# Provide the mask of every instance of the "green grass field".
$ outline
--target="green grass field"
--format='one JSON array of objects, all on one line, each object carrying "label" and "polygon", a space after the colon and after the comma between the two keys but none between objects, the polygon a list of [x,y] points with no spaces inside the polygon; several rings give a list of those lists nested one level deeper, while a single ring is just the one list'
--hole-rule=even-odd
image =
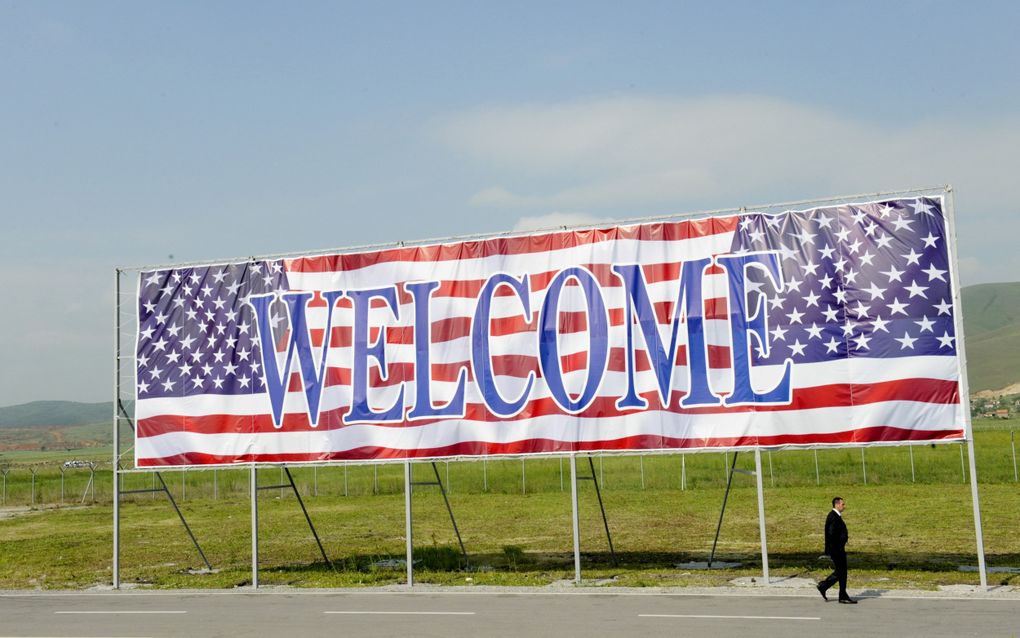
[{"label": "green grass field", "polygon": [[[774,574],[821,576],[830,566],[821,559],[821,525],[834,493],[848,498],[853,587],[920,587],[977,582],[976,574],[957,571],[960,564],[976,565],[970,494],[958,445],[869,448],[864,453],[867,482],[859,448],[818,451],[805,450],[785,450],[762,455],[771,569]],[[580,483],[585,577],[612,585],[667,585],[722,584],[735,577],[760,573],[756,500],[753,477],[737,474],[720,537],[719,558],[743,562],[741,569],[686,573],[674,563],[708,558],[724,490],[728,457],[720,453],[593,458],[621,565],[612,567],[591,482]],[[417,572],[422,583],[540,585],[572,577],[569,466],[566,460],[532,458],[520,460],[437,463],[470,556],[470,568],[464,568],[441,496],[435,487],[416,487],[414,495]],[[403,558],[403,471],[401,465],[356,465],[291,469],[336,569],[324,565],[293,495],[287,490],[260,491],[262,582],[323,587],[403,582],[403,570],[378,566],[383,559]],[[232,587],[250,582],[250,521],[247,469],[162,473],[216,571],[194,574],[203,565],[162,493],[128,496],[122,509],[122,579],[155,587]],[[36,509],[32,509],[29,465],[12,465],[7,477],[6,506],[0,513],[0,588],[74,588],[109,582],[112,524],[109,466],[97,472],[93,505],[88,469],[64,473],[64,505],[60,504],[60,473],[42,459],[36,461]],[[1009,422],[979,422],[975,445],[989,565],[1020,565],[1020,486],[1014,481]],[[149,489],[156,478],[150,474],[124,475],[124,489]],[[280,484],[281,469],[261,469],[260,486]],[[415,465],[415,481],[434,478],[430,464]],[[1020,584],[1020,575],[993,574],[992,583]],[[740,454],[737,468],[753,469],[753,454]],[[581,457],[578,472],[588,472],[587,460]]]}]

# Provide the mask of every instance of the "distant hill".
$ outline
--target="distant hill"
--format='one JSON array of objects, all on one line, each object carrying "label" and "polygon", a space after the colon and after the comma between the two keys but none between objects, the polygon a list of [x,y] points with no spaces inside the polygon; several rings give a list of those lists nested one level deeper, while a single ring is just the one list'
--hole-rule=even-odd
[{"label": "distant hill", "polygon": [[28,403],[5,407],[0,407],[0,428],[8,426],[19,427],[84,425],[112,421],[112,406],[111,402],[95,403],[83,403],[68,401],[36,401]]},{"label": "distant hill", "polygon": [[968,363],[968,375],[971,392],[1002,389],[1020,382],[1020,283],[995,283],[967,287],[962,290],[964,325]]}]

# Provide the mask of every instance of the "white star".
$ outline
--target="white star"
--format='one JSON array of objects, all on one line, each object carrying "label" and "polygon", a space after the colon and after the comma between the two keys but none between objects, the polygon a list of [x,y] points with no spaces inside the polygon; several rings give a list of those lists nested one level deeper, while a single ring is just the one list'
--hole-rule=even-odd
[{"label": "white star", "polygon": [[149,327],[144,330],[140,331],[140,334],[144,340],[150,340],[154,332],[154,327]]},{"label": "white star", "polygon": [[944,314],[946,315],[950,315],[951,305],[944,298],[941,303],[937,304],[936,303],[934,307],[938,310],[938,315],[940,316]]},{"label": "white star", "polygon": [[257,375],[261,366],[261,365],[258,361],[254,361],[251,365],[252,371]]},{"label": "white star", "polygon": [[781,340],[785,340],[785,334],[788,331],[778,326],[771,331],[770,331],[773,337],[773,341]]},{"label": "white star", "polygon": [[811,262],[804,265],[804,270],[805,274],[816,275],[816,271],[819,265],[813,262]]},{"label": "white star", "polygon": [[146,393],[148,392],[149,384],[145,382],[139,382],[138,384],[138,388],[139,394]]},{"label": "white star", "polygon": [[873,322],[873,328],[872,333],[880,330],[888,333],[887,324],[891,322],[885,320],[880,317],[876,317]]},{"label": "white star", "polygon": [[239,350],[238,349],[237,353],[239,360],[248,361],[251,353],[247,348],[243,348]]},{"label": "white star", "polygon": [[815,338],[821,339],[821,334],[823,329],[815,324],[817,323],[812,323],[811,327],[806,329],[810,339]]},{"label": "white star", "polygon": [[193,272],[189,277],[189,279],[193,285],[197,285],[201,282],[201,278],[197,273]]},{"label": "white star", "polygon": [[790,320],[790,324],[796,323],[798,324],[802,323],[802,318],[805,313],[800,312],[794,307],[791,313],[786,313],[786,315]]},{"label": "white star", "polygon": [[209,335],[207,338],[207,347],[211,348],[214,347],[217,341],[216,335]]},{"label": "white star", "polygon": [[251,262],[250,267],[252,273],[261,273],[262,268],[262,264],[258,262]]},{"label": "white star", "polygon": [[848,250],[852,254],[857,252],[860,248],[861,244],[860,240],[855,239],[855,241],[847,246]]},{"label": "white star", "polygon": [[225,313],[225,317],[228,322],[232,322],[236,320],[237,316],[237,310],[230,309]]},{"label": "white star", "polygon": [[240,387],[244,388],[248,387],[249,384],[251,380],[246,374],[238,379],[240,383]]},{"label": "white star", "polygon": [[281,315],[275,313],[270,317],[270,322],[271,328],[276,329],[283,320],[285,318]]},{"label": "white star", "polygon": [[798,260],[798,251],[788,247],[781,245],[778,248],[782,259],[789,259]]},{"label": "white star", "polygon": [[238,325],[239,334],[248,334],[249,329],[250,325],[245,322],[243,322],[239,324]]},{"label": "white star", "polygon": [[864,349],[868,349],[868,344],[871,338],[863,333],[854,339],[852,340],[856,342],[856,349],[859,350]]},{"label": "white star", "polygon": [[787,291],[791,291],[795,290],[799,291],[802,282],[792,277],[787,284]]},{"label": "white star", "polygon": [[235,282],[227,286],[227,290],[230,296],[235,296],[241,286],[241,282]]},{"label": "white star", "polygon": [[201,289],[203,294],[203,296],[209,297],[211,294],[213,290],[208,284]]},{"label": "white star", "polygon": [[804,349],[806,346],[806,344],[801,344],[798,339],[792,344],[788,344],[791,351],[791,356],[796,355],[804,355]]},{"label": "white star", "polygon": [[148,357],[144,355],[142,355],[137,358],[137,361],[139,368],[144,368],[148,363]]},{"label": "white star", "polygon": [[829,342],[825,343],[827,351],[827,353],[837,353],[840,342],[833,337]]},{"label": "white star", "polygon": [[849,229],[845,228],[836,232],[835,235],[840,241],[846,242],[851,232]]},{"label": "white star", "polygon": [[907,260],[908,265],[911,264],[919,265],[919,259],[922,254],[916,253],[912,248],[909,254],[903,255]]},{"label": "white star", "polygon": [[176,363],[180,357],[180,353],[174,352],[176,351],[171,350],[167,356],[167,360],[171,363]]},{"label": "white star", "polygon": [[165,351],[167,344],[168,346],[168,341],[162,337],[152,344],[155,349],[161,351]]},{"label": "white star", "polygon": [[195,321],[197,318],[197,311],[193,308],[189,308],[185,313],[189,321]]},{"label": "white star", "polygon": [[952,348],[955,337],[950,336],[947,331],[946,331],[942,337],[937,337],[940,344],[940,348],[944,347],[948,348]]},{"label": "white star", "polygon": [[154,271],[145,280],[145,284],[146,286],[158,283],[159,279],[159,273]]},{"label": "white star", "polygon": [[783,305],[785,301],[785,298],[777,296],[769,300],[769,303],[772,309],[780,309]]},{"label": "white star", "polygon": [[213,274],[214,283],[222,283],[224,280],[226,275],[226,271],[221,270]]},{"label": "white star", "polygon": [[890,315],[894,315],[897,313],[901,313],[906,316],[909,316],[905,309],[909,305],[906,303],[901,303],[898,299],[894,299],[892,303],[889,304],[890,311]]},{"label": "white star", "polygon": [[856,209],[852,217],[853,221],[858,224],[859,224],[865,219],[867,215],[865,211],[861,209]]},{"label": "white star", "polygon": [[814,219],[818,224],[819,229],[823,227],[829,229],[834,218],[821,213]]},{"label": "white star", "polygon": [[883,249],[892,242],[892,237],[889,235],[881,235],[877,240],[876,245],[878,249]]},{"label": "white star", "polygon": [[272,272],[277,273],[283,272],[282,271],[282,267],[280,263],[278,262],[273,262],[272,268]]},{"label": "white star", "polygon": [[831,322],[836,322],[838,319],[838,308],[831,305],[829,305],[828,310],[822,311],[826,318],[826,321]]},{"label": "white star", "polygon": [[858,302],[857,307],[853,310],[856,314],[858,319],[867,318],[868,314],[869,307],[864,305],[862,302]]},{"label": "white star", "polygon": [[933,264],[928,267],[930,268],[920,271],[927,274],[929,282],[935,279],[945,282],[947,280],[942,276],[948,271],[935,268]]},{"label": "white star", "polygon": [[901,350],[908,348],[913,349],[914,347],[913,343],[917,341],[917,338],[912,338],[908,333],[904,333],[904,336],[900,338],[896,338],[895,340],[901,343]]},{"label": "white star", "polygon": [[214,359],[216,363],[222,363],[225,355],[225,352],[221,351],[218,351],[214,353]]},{"label": "white star", "polygon": [[233,336],[228,336],[225,342],[228,349],[233,349],[236,345],[237,341],[237,337]]},{"label": "white star", "polygon": [[846,259],[841,257],[839,260],[834,262],[834,266],[837,271],[843,272],[847,266],[848,262]]},{"label": "white star", "polygon": [[782,220],[780,218],[782,214],[776,215],[766,215],[764,218],[765,223],[771,228],[776,229],[780,226]]},{"label": "white star", "polygon": [[752,243],[760,241],[764,238],[764,232],[756,229],[756,230],[749,232],[748,236]]},{"label": "white star", "polygon": [[151,378],[152,379],[154,380],[159,378],[160,374],[162,374],[162,370],[157,367],[153,367],[150,372]]},{"label": "white star", "polygon": [[155,311],[156,304],[151,302],[150,302],[142,304],[144,307],[146,312],[151,313]]},{"label": "white star", "polygon": [[831,288],[833,278],[827,274],[822,278],[820,279],[821,285],[822,283],[823,288],[827,289]]},{"label": "white star", "polygon": [[236,370],[238,366],[232,363],[228,363],[225,367],[225,377],[236,373]]},{"label": "white star", "polygon": [[202,383],[202,381],[200,377],[197,376],[191,379],[194,387],[201,387]]},{"label": "white star", "polygon": [[216,325],[216,331],[218,335],[222,335],[225,334],[225,330],[226,328],[225,324],[220,323]]},{"label": "white star", "polygon": [[908,220],[903,217],[901,217],[892,221],[897,230],[901,230],[905,229],[909,230],[911,225],[913,222]]},{"label": "white star", "polygon": [[217,389],[223,388],[222,387],[224,381],[225,380],[219,377],[217,377],[212,381]]},{"label": "white star", "polygon": [[746,231],[753,223],[752,217],[746,217],[742,219],[739,225],[741,231]]},{"label": "white star", "polygon": [[164,313],[156,314],[155,321],[158,325],[164,325],[168,318],[168,315]]},{"label": "white star", "polygon": [[214,300],[214,305],[217,310],[222,309],[225,305],[226,301],[221,298],[218,298]]},{"label": "white star", "polygon": [[935,247],[938,237],[935,237],[930,231],[926,238],[921,238],[926,247]]},{"label": "white star", "polygon": [[167,331],[170,335],[172,337],[176,338],[181,330],[183,329],[183,326],[175,325],[168,328]]},{"label": "white star", "polygon": [[895,268],[895,266],[891,266],[889,271],[881,271],[881,273],[887,276],[889,282],[895,281],[902,282],[901,276],[903,275],[905,271],[901,271]]},{"label": "white star", "polygon": [[821,297],[812,291],[806,296],[802,298],[806,303],[806,307],[818,307],[818,299]]},{"label": "white star", "polygon": [[207,363],[206,363],[201,368],[203,372],[206,376],[210,375],[213,369],[212,366]]},{"label": "white star", "polygon": [[844,274],[844,278],[846,282],[851,284],[855,283],[856,279],[858,275],[858,272],[851,269]]},{"label": "white star", "polygon": [[924,287],[917,285],[916,280],[914,280],[910,286],[905,287],[905,291],[906,290],[910,292],[909,298],[912,298],[916,296],[920,296],[926,299],[928,296],[923,293],[929,287],[925,286]]},{"label": "white star", "polygon": [[817,234],[809,233],[805,227],[800,233],[793,235],[793,236],[798,238],[803,244],[810,245],[813,243],[813,239]]},{"label": "white star", "polygon": [[273,277],[272,275],[267,273],[263,278],[264,284],[266,287],[270,287],[272,285],[273,281]]},{"label": "white star", "polygon": [[864,228],[866,235],[870,237],[872,235],[878,230],[878,226],[874,222],[870,221]]},{"label": "white star", "polygon": [[934,214],[930,212],[933,207],[927,203],[924,199],[918,199],[916,203],[910,205],[913,209],[914,214],[924,214],[929,216],[934,217]]},{"label": "white star", "polygon": [[188,335],[181,341],[181,345],[186,349],[190,349],[192,344],[195,340],[194,336]]},{"label": "white star", "polygon": [[852,322],[848,321],[842,326],[844,336],[848,336],[852,335],[857,326],[858,325]]},{"label": "white star", "polygon": [[862,291],[869,293],[872,301],[877,298],[881,298],[884,293],[886,289],[884,288],[879,288],[873,281],[870,287]]},{"label": "white star", "polygon": [[175,381],[167,380],[161,383],[164,389],[164,391],[170,391],[172,390],[174,385],[175,385]]},{"label": "white star", "polygon": [[819,251],[823,258],[827,258],[831,260],[832,255],[835,251],[835,249],[831,247],[827,244]]},{"label": "white star", "polygon": [[879,209],[879,213],[882,218],[886,218],[890,215],[895,212],[895,209],[887,204],[883,204]]},{"label": "white star", "polygon": [[178,367],[181,372],[181,377],[185,377],[189,375],[192,368],[192,365],[186,362],[184,362]]},{"label": "white star", "polygon": [[834,294],[835,299],[842,305],[845,305],[846,301],[846,297],[847,293],[845,291],[842,287],[838,287]]},{"label": "white star", "polygon": [[860,264],[873,265],[873,261],[874,257],[868,250],[858,257]]},{"label": "white star", "polygon": [[933,333],[933,329],[934,321],[928,319],[926,315],[924,315],[921,321],[914,321],[920,328],[920,332],[922,333],[926,331]]}]

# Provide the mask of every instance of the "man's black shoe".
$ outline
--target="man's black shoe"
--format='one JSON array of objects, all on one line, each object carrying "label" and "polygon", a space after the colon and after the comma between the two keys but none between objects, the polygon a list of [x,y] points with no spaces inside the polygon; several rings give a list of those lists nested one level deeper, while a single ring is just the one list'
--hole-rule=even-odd
[{"label": "man's black shoe", "polygon": [[842,604],[857,604],[857,601],[851,598],[841,598],[837,601]]},{"label": "man's black shoe", "polygon": [[822,587],[819,583],[816,587],[816,588],[819,592],[825,601],[829,601],[826,594],[826,590],[822,588]]}]

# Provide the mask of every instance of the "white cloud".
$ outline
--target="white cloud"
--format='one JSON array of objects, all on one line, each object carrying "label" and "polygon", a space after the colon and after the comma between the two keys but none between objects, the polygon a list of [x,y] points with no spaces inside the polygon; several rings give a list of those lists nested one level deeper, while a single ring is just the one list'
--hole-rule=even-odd
[{"label": "white cloud", "polygon": [[576,226],[594,224],[607,220],[603,218],[584,213],[554,212],[545,215],[537,216],[524,216],[519,219],[513,229],[514,232],[522,232],[555,228],[566,226]]},{"label": "white cloud", "polygon": [[[1017,235],[1020,224],[1014,186],[1020,137],[1020,114],[996,118],[926,118],[921,110],[916,120],[896,125],[880,124],[812,106],[764,96],[727,95],[695,98],[617,97],[547,104],[528,104],[480,109],[451,116],[433,128],[438,139],[486,171],[492,181],[469,198],[470,205],[537,215],[549,210],[584,210],[614,218],[725,207],[953,183],[955,189],[962,257],[974,257],[963,273],[984,280],[1015,279],[1019,264],[1003,235]],[[991,250],[977,249],[989,242],[1001,244]]]}]

